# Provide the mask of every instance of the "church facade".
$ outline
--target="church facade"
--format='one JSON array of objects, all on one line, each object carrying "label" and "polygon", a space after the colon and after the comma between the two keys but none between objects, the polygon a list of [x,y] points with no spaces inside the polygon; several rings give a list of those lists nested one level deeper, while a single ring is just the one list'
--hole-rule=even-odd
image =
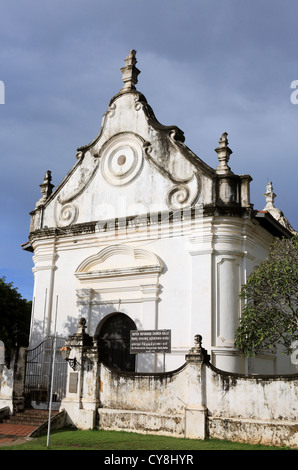
[{"label": "church facade", "polygon": [[[55,189],[50,171],[46,172],[41,188],[42,196],[32,212],[29,239],[23,248],[33,253],[34,287],[30,347],[55,334],[66,338],[75,332],[80,318],[86,319],[86,332],[97,342],[100,353],[109,366],[123,370],[156,372],[174,370],[182,365],[196,335],[200,334],[215,366],[220,369],[239,373],[286,373],[295,372],[288,360],[275,354],[266,354],[248,361],[234,348],[234,335],[241,313],[241,304],[237,295],[249,275],[267,255],[275,236],[292,236],[293,230],[281,211],[274,207],[273,185],[267,185],[265,209],[260,211],[255,210],[250,199],[251,176],[234,174],[229,165],[232,152],[228,145],[227,133],[223,133],[215,150],[218,160],[214,169],[206,164],[185,145],[183,132],[177,126],[166,126],[159,123],[146,99],[136,88],[140,71],[136,67],[136,54],[133,49],[126,59],[122,72],[123,87],[111,100],[97,137],[89,144],[78,149],[74,166]],[[171,348],[168,352],[130,354],[130,331],[144,331],[170,331]]]}]

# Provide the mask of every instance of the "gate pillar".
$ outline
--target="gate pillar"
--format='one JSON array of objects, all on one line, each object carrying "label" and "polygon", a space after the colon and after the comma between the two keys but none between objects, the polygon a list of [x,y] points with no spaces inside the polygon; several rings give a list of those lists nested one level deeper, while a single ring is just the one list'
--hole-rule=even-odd
[{"label": "gate pillar", "polygon": [[77,333],[69,337],[64,348],[62,350],[68,363],[68,369],[66,395],[61,404],[61,408],[66,410],[68,417],[68,422],[81,429],[93,429],[96,424],[96,419],[97,409],[99,405],[98,380],[98,353],[97,344],[92,337],[85,333],[86,325],[86,320],[82,317],[79,321]]},{"label": "gate pillar", "polygon": [[195,345],[186,356],[186,361],[188,364],[188,403],[185,409],[185,437],[193,439],[206,439],[206,429],[207,409],[205,405],[204,393],[205,377],[205,370],[204,363],[208,357],[205,349],[201,347],[202,337],[199,335],[195,335]]},{"label": "gate pillar", "polygon": [[13,412],[15,413],[19,411],[23,411],[25,408],[24,385],[25,376],[26,358],[26,350],[24,347],[20,347],[17,352],[16,359],[14,366],[14,371],[13,394]]}]

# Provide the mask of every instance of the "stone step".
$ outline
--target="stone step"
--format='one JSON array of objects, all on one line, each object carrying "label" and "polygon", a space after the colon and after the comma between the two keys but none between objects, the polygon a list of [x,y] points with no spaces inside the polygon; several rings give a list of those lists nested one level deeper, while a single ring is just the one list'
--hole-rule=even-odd
[{"label": "stone step", "polygon": [[[37,410],[29,409],[15,414],[8,417],[3,420],[3,423],[26,425],[30,425],[38,427],[39,426],[48,420],[49,415],[49,411],[45,410]],[[53,416],[59,412],[57,411],[52,411],[51,416]]]}]

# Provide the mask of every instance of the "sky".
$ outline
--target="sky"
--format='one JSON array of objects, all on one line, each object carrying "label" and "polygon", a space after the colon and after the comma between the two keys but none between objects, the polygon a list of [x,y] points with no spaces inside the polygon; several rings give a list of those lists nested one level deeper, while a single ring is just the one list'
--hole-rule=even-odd
[{"label": "sky", "polygon": [[219,164],[214,151],[223,132],[228,132],[229,146],[233,151],[229,165],[234,173],[252,175],[251,199],[255,209],[262,210],[265,205],[264,192],[268,181],[272,181],[276,196],[275,205],[282,210],[294,228],[298,230],[297,200],[298,196],[298,109],[296,89],[290,86],[298,77],[298,4],[297,0],[128,0],[1,0],[0,13],[0,150],[1,160],[0,183],[1,210],[0,225],[0,277],[5,276],[7,282],[12,282],[24,298],[31,300],[33,292],[32,254],[22,250],[20,245],[28,240],[31,211],[41,196],[39,187],[47,170],[52,170],[53,183],[56,187],[76,162],[76,149],[92,141],[97,135],[110,100],[123,87],[121,69],[131,48],[137,51],[137,66],[141,71],[136,88],[145,95],[157,118],[163,125],[177,125],[185,133],[185,144],[213,169]]}]

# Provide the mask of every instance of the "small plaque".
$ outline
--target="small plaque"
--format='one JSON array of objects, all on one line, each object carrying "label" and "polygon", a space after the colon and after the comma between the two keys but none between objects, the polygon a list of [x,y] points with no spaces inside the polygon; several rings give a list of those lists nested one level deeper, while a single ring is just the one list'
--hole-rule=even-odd
[{"label": "small plaque", "polygon": [[77,393],[78,383],[78,373],[76,372],[71,372],[69,378],[69,393]]}]

